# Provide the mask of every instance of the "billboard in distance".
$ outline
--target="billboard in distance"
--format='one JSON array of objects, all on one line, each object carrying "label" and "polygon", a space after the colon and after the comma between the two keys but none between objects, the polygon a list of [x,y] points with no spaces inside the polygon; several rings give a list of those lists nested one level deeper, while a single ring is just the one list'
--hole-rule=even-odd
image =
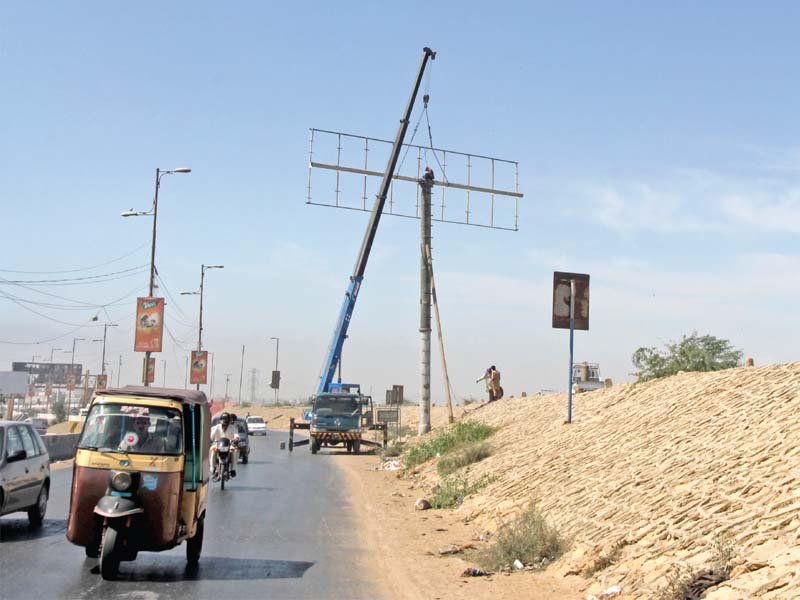
[{"label": "billboard in distance", "polygon": [[164,299],[153,297],[139,297],[137,301],[137,307],[135,331],[135,341],[134,352],[162,352],[162,346],[164,307]]},{"label": "billboard in distance", "polygon": [[207,382],[208,351],[191,351],[190,384],[206,384]]},{"label": "billboard in distance", "polygon": [[82,377],[82,364],[55,363],[12,362],[12,371],[28,373],[32,376],[33,381],[30,382],[36,385],[45,385],[49,384],[62,386],[68,383],[70,372],[70,367],[75,381],[80,381]]}]

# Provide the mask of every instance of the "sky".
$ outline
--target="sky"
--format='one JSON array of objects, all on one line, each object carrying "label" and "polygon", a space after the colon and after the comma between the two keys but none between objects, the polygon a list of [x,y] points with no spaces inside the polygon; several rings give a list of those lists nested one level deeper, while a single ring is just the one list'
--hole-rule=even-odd
[{"label": "sky", "polygon": [[[632,354],[639,346],[660,346],[694,331],[726,339],[760,364],[798,361],[800,275],[800,38],[796,34],[800,8],[796,3],[464,2],[360,3],[185,2],[87,3],[4,2],[0,8],[0,202],[3,236],[0,264],[0,371],[22,360],[69,361],[75,337],[75,361],[96,373],[101,365],[103,324],[109,323],[106,352],[113,383],[135,383],[141,376],[141,355],[133,353],[135,298],[146,293],[152,219],[119,217],[122,210],[150,208],[157,168],[191,167],[192,173],[164,176],[159,197],[156,265],[167,297],[165,348],[158,356],[156,383],[184,387],[186,356],[197,340],[198,297],[179,293],[198,289],[201,263],[226,266],[206,273],[203,344],[214,356],[214,397],[223,394],[228,373],[230,396],[249,398],[250,371],[257,368],[258,398],[275,399],[266,385],[277,356],[282,376],[280,400],[301,399],[313,393],[368,219],[367,213],[308,205],[309,127],[393,140],[425,45],[438,52],[425,79],[430,133],[423,119],[413,143],[519,162],[518,232],[433,223],[434,266],[451,387],[459,400],[484,394],[476,380],[490,363],[498,366],[507,395],[567,388],[569,332],[551,327],[553,270],[591,274],[590,330],[575,333],[575,361],[599,362],[602,375],[618,382],[633,380]],[[407,399],[419,399],[419,222],[386,215],[380,224],[343,353],[343,378],[380,397],[394,384],[404,385]],[[312,201],[330,201],[335,185],[314,171]],[[444,391],[434,336],[432,399],[441,403]],[[513,223],[513,203],[497,201],[497,220]],[[396,187],[397,197],[413,210],[414,184]],[[486,219],[489,198],[473,197],[470,210]],[[463,198],[445,192],[447,210],[463,211]],[[453,182],[465,176],[453,157],[448,170]],[[368,206],[378,190],[378,179],[369,179]],[[48,280],[96,276],[62,285]],[[434,203],[441,202],[442,188],[434,188]],[[423,159],[440,172],[430,152]],[[403,169],[416,169],[413,153]],[[418,102],[412,124],[423,116]]]}]

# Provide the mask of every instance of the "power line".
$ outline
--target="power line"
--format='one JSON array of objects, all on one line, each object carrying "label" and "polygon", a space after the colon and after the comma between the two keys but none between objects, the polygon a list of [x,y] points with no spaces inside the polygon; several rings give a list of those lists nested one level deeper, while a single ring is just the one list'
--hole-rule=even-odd
[{"label": "power line", "polygon": [[42,275],[49,274],[61,274],[72,273],[91,270],[117,262],[134,254],[150,244],[146,242],[124,255],[100,264],[89,267],[85,267],[76,269],[53,271],[28,271],[20,270],[0,269],[0,272],[22,274],[38,274]]},{"label": "power line", "polygon": [[55,286],[74,285],[80,285],[98,283],[120,279],[138,274],[144,271],[150,265],[144,264],[124,270],[99,275],[71,278],[43,280],[2,280],[11,285]]}]

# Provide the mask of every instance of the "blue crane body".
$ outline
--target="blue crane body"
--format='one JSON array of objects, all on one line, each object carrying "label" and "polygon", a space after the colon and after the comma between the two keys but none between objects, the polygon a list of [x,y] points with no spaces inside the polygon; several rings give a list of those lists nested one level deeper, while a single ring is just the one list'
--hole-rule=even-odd
[{"label": "blue crane body", "polygon": [[329,392],[341,357],[342,350],[363,278],[369,256],[383,209],[398,160],[400,152],[427,61],[435,59],[436,53],[426,46],[423,52],[416,79],[397,133],[382,181],[356,263],[345,296],[337,321],[332,340],[323,367],[316,393],[317,395]]}]

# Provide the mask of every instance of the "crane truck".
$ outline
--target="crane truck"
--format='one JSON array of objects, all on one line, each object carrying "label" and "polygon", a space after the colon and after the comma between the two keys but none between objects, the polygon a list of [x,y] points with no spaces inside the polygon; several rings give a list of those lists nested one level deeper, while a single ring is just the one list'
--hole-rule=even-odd
[{"label": "crane truck", "polygon": [[[328,350],[311,407],[304,415],[305,422],[290,421],[289,451],[295,446],[308,444],[313,455],[322,447],[341,444],[350,452],[359,453],[362,444],[371,445],[375,443],[362,437],[365,431],[379,429],[383,431],[383,446],[387,440],[386,423],[374,423],[372,398],[361,393],[359,384],[342,383],[340,368],[338,380],[334,382],[334,376],[340,364],[341,355],[374,240],[408,127],[413,109],[427,63],[436,58],[436,53],[426,46],[423,51],[415,81],[398,129],[364,237],[336,324],[331,343]],[[294,441],[294,429],[309,429],[309,440]]]}]

